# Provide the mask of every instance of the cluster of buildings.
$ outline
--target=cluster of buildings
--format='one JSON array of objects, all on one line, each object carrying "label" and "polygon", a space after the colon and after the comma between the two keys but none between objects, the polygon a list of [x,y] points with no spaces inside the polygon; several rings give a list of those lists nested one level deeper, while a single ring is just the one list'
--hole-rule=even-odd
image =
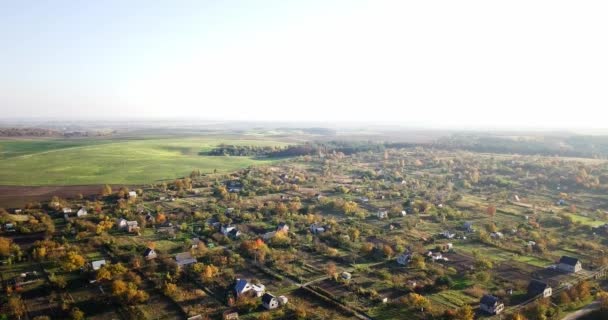
[{"label": "cluster of buildings", "polygon": [[261,297],[262,305],[265,309],[270,310],[275,309],[288,303],[288,298],[282,295],[277,297],[270,293],[266,292],[266,289],[264,285],[260,283],[251,283],[250,281],[243,279],[236,279],[236,282],[234,288],[237,298],[245,295],[249,295],[255,297]]},{"label": "cluster of buildings", "polygon": [[[547,298],[552,296],[553,290],[551,286],[546,282],[540,281],[542,280],[532,279],[527,288],[527,294],[529,298]],[[484,295],[480,301],[480,310],[490,314],[500,314],[504,309],[504,303],[502,303],[498,297],[491,295]],[[582,271],[582,265],[579,259],[566,256],[562,256],[555,268],[560,271],[566,273],[577,273]]]}]

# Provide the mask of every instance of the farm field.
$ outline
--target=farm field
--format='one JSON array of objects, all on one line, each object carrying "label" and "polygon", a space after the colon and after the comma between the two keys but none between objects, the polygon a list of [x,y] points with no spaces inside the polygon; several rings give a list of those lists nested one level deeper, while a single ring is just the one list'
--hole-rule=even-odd
[{"label": "farm field", "polygon": [[143,184],[186,176],[195,168],[206,174],[214,171],[227,172],[252,165],[262,165],[272,161],[255,159],[250,157],[234,157],[202,156],[198,154],[221,144],[268,146],[283,146],[288,144],[283,141],[234,137],[207,137],[153,138],[131,139],[33,140],[0,140],[0,185],[31,186],[62,185],[119,184]]}]

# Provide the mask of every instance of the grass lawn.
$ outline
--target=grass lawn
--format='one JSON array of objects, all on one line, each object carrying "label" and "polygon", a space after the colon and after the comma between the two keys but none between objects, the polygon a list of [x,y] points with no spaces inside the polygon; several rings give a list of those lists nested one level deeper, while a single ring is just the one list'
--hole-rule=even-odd
[{"label": "grass lawn", "polygon": [[209,137],[187,137],[185,138],[155,138],[136,140],[117,139],[111,140],[0,140],[0,185],[79,185],[108,183],[113,184],[137,184],[150,183],[160,180],[171,179],[188,175],[194,169],[199,169],[207,174],[215,169],[221,172],[227,172],[257,164],[263,164],[271,161],[244,157],[200,156],[199,152],[209,150],[220,144],[282,146],[288,144],[280,141],[270,140]]},{"label": "grass lawn", "polygon": [[455,290],[447,290],[435,294],[429,295],[428,298],[434,301],[442,304],[448,307],[453,309],[458,308],[466,304],[472,304],[478,302],[478,299],[465,294],[463,292]]},{"label": "grass lawn", "polygon": [[601,220],[597,220],[587,217],[575,214],[570,214],[570,217],[576,222],[593,227],[597,227],[602,225],[606,223],[606,222]]}]

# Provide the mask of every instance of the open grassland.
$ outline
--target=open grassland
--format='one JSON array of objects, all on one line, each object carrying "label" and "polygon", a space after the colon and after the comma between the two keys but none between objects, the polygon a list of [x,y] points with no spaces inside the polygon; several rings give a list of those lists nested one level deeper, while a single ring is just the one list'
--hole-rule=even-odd
[{"label": "open grassland", "polygon": [[212,137],[187,137],[185,138],[154,138],[134,140],[117,139],[111,140],[81,139],[69,140],[0,140],[0,185],[26,185],[30,186],[47,185],[78,185],[107,183],[116,184],[137,184],[154,182],[159,180],[170,179],[187,175],[194,169],[200,169],[203,173],[215,170],[226,172],[256,164],[263,164],[270,161],[246,157],[200,156],[199,152],[209,150],[220,143],[242,145],[284,146],[285,142],[273,140]]}]

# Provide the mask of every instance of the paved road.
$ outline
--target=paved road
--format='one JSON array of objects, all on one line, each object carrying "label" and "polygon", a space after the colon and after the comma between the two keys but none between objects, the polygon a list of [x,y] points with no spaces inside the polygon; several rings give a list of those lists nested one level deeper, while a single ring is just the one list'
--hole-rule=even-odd
[{"label": "paved road", "polygon": [[595,301],[590,304],[579,310],[573,312],[569,314],[562,318],[562,320],[575,320],[592,312],[599,309],[600,306],[598,301]]}]

